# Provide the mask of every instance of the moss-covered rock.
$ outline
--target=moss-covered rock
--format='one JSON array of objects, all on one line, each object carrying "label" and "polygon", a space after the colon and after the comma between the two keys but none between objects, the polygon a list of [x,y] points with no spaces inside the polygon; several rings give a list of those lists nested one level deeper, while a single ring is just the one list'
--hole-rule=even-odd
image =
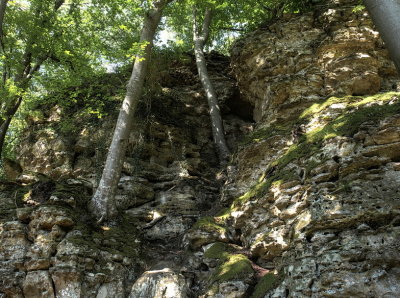
[{"label": "moss-covered rock", "polygon": [[230,237],[228,228],[224,226],[222,221],[218,217],[214,217],[208,216],[209,217],[204,217],[198,220],[193,226],[186,234],[186,237],[190,244],[193,249],[197,249],[205,245],[218,241],[224,242],[228,242]]},{"label": "moss-covered rock", "polygon": [[211,279],[212,282],[220,282],[237,279],[239,280],[246,279],[254,273],[251,265],[251,261],[245,256],[240,254],[228,254],[224,259],[222,263],[217,268]]},{"label": "moss-covered rock", "polygon": [[267,273],[260,279],[255,287],[253,292],[251,296],[251,298],[261,298],[263,297],[275,286],[278,279],[276,275],[273,273]]}]

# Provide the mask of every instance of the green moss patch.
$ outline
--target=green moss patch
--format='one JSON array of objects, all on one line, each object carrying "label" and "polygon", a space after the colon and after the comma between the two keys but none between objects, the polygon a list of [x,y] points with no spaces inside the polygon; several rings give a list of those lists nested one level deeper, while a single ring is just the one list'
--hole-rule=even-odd
[{"label": "green moss patch", "polygon": [[[376,123],[386,117],[400,113],[400,104],[398,100],[400,93],[388,92],[390,93],[379,94],[362,98],[360,97],[347,96],[342,98],[331,98],[322,103],[315,104],[308,109],[304,111],[300,118],[307,118],[319,113],[334,103],[347,103],[347,110],[343,114],[327,124],[301,136],[296,144],[294,144],[288,148],[285,154],[272,163],[272,167],[282,168],[294,160],[304,157],[309,157],[318,151],[321,147],[324,141],[339,136],[347,136],[351,137],[358,131],[360,126],[366,122],[371,123]],[[397,99],[396,103],[389,104],[389,100]]]},{"label": "green moss patch", "polygon": [[[240,197],[236,198],[232,204],[230,210],[230,212],[234,210],[242,205],[252,199],[259,198],[265,195],[269,190],[271,186],[276,186],[288,181],[295,180],[296,178],[296,173],[292,171],[283,170],[279,170],[273,169],[270,174],[264,175],[263,179],[255,185],[246,193]],[[225,217],[228,212],[229,211],[225,211]]]},{"label": "green moss patch", "polygon": [[393,97],[385,94],[380,97],[376,97],[366,98],[360,101],[354,103],[348,106],[356,107],[350,111],[352,112],[347,112],[330,122],[326,125],[318,128],[302,136],[297,144],[295,144],[288,148],[287,152],[273,163],[273,165],[282,168],[292,161],[304,157],[311,156],[320,149],[324,141],[339,136],[347,136],[352,137],[359,129],[360,125],[366,122],[373,124],[386,117],[400,113],[400,103],[375,105],[368,106],[367,104],[372,102],[372,99],[383,101],[387,101]]},{"label": "green moss patch", "polygon": [[216,292],[218,289],[218,284],[226,281],[239,279],[245,279],[252,275],[254,271],[252,267],[252,262],[244,255],[235,253],[237,250],[237,246],[229,244],[220,242],[216,242],[209,247],[204,254],[204,258],[214,259],[218,259],[219,264],[210,278],[211,288],[212,292]]},{"label": "green moss patch", "polygon": [[192,229],[196,229],[205,231],[212,232],[225,233],[226,231],[226,227],[223,226],[218,223],[217,222],[218,218],[217,220],[216,218],[209,216],[199,219],[193,226]]},{"label": "green moss patch", "polygon": [[293,123],[289,123],[284,126],[274,126],[258,129],[246,136],[240,145],[244,146],[248,145],[252,143],[257,143],[267,139],[271,137],[284,134],[288,134],[290,131]]},{"label": "green moss patch", "polygon": [[204,254],[204,258],[217,259],[226,260],[229,256],[229,254],[234,252],[235,250],[232,246],[226,243],[218,242],[216,242],[209,247]]},{"label": "green moss patch", "polygon": [[[346,136],[351,137],[358,131],[363,123],[376,124],[386,117],[392,116],[400,113],[400,103],[399,101],[400,93],[396,92],[389,92],[370,96],[362,97],[356,96],[332,97],[322,102],[313,104],[302,113],[297,121],[283,126],[270,127],[265,129],[260,129],[249,136],[245,141],[246,143],[256,142],[270,137],[275,135],[291,133],[292,128],[305,123],[325,110],[333,104],[344,103],[342,114],[324,125],[298,137],[297,142],[290,146],[284,154],[271,163],[265,173],[260,179],[248,192],[234,200],[230,208],[224,211],[221,217],[227,218],[231,212],[250,200],[264,196],[269,190],[271,186],[278,181],[283,183],[292,180],[299,179],[298,175],[292,170],[284,169],[288,164],[296,160],[303,158],[308,158],[319,152],[324,143],[328,140],[337,137]],[[314,168],[326,160],[319,161],[312,161],[305,166],[306,175]]]},{"label": "green moss patch", "polygon": [[252,187],[251,186],[250,190],[243,195],[236,199],[233,203],[232,207],[237,207],[243,204],[251,199],[259,196],[263,194],[268,190],[272,183],[271,179],[266,180],[268,181],[263,181],[258,183]]},{"label": "green moss patch", "polygon": [[254,273],[251,265],[251,261],[245,256],[240,254],[229,254],[226,258],[216,270],[211,279],[212,282],[222,282],[237,279],[243,279]]},{"label": "green moss patch", "polygon": [[261,298],[265,296],[265,294],[276,286],[278,279],[276,275],[272,273],[268,273],[262,277],[257,284],[251,296],[251,298]]}]

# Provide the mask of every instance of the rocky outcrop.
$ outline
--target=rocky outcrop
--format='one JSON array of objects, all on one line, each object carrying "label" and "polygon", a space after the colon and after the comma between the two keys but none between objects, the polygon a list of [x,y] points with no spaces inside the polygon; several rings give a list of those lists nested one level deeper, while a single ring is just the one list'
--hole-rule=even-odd
[{"label": "rocky outcrop", "polygon": [[175,273],[169,268],[163,268],[165,269],[158,270],[146,271],[135,283],[132,287],[129,297],[132,298],[145,298],[149,297],[160,298],[183,298],[187,297],[189,291],[187,286],[186,281],[183,275]]},{"label": "rocky outcrop", "polygon": [[2,216],[0,227],[0,262],[1,266],[0,279],[0,293],[5,297],[96,297],[97,292],[106,287],[117,297],[124,297],[127,291],[124,283],[134,278],[137,257],[140,251],[140,242],[135,231],[136,227],[129,218],[125,218],[117,227],[94,227],[84,210],[88,198],[88,191],[84,184],[79,184],[75,181],[60,182],[47,192],[35,192],[39,184],[49,183],[41,181],[32,186],[20,187],[15,186],[9,199],[15,204],[8,220]]},{"label": "rocky outcrop", "polygon": [[[169,265],[162,264],[171,256],[178,256],[183,249],[182,238],[202,214],[210,209],[217,200],[221,178],[215,178],[217,159],[213,146],[207,103],[196,75],[196,68],[189,63],[172,69],[163,74],[162,87],[151,94],[152,102],[147,97],[139,104],[135,129],[131,134],[116,199],[121,216],[114,225],[98,226],[87,211],[87,203],[97,182],[112,131],[115,114],[112,109],[104,119],[97,119],[76,108],[58,106],[46,107],[47,112],[38,112],[28,119],[30,125],[24,133],[24,140],[18,149],[18,160],[23,168],[8,172],[9,179],[18,183],[4,186],[0,194],[5,196],[0,202],[0,265],[3,269],[0,273],[0,296],[15,297],[111,297],[186,297],[194,292],[190,287],[193,278],[190,272],[181,268],[185,264],[181,257],[171,260]],[[225,57],[214,53],[209,56],[211,74],[219,87],[219,94],[227,116],[226,127],[230,134],[229,144],[234,145],[251,124],[235,114],[235,107],[229,107],[230,98],[237,96],[235,82],[228,74],[230,61]],[[102,89],[113,90],[119,88],[102,84]],[[83,104],[78,97],[77,106]],[[114,84],[116,79],[107,78]]]},{"label": "rocky outcrop", "polygon": [[331,5],[301,16],[288,16],[272,25],[262,28],[239,41],[233,49],[233,66],[243,96],[255,106],[254,119],[258,122],[254,132],[247,137],[238,150],[225,187],[224,198],[228,209],[214,217],[213,221],[231,234],[230,240],[248,250],[247,254],[256,264],[273,274],[258,278],[251,297],[395,297],[399,289],[400,256],[398,252],[400,231],[398,222],[400,213],[398,190],[400,181],[400,132],[398,128],[400,107],[400,93],[386,92],[398,84],[394,66],[390,61],[385,50],[365,11],[346,6]]},{"label": "rocky outcrop", "polygon": [[[266,268],[275,268],[281,275],[281,283],[276,289],[269,291],[267,297],[281,297],[289,294],[294,297],[320,295],[326,297],[363,297],[367,295],[395,297],[398,283],[399,258],[398,251],[400,229],[398,223],[400,208],[397,191],[400,183],[399,156],[400,137],[397,126],[400,108],[400,93],[395,93],[368,98],[347,97],[339,104],[333,100],[320,110],[321,104],[304,125],[302,134],[297,141],[292,139],[292,131],[286,131],[287,144],[281,146],[276,155],[267,162],[262,176],[257,179],[253,188],[235,200],[231,207],[226,223],[240,233],[240,240],[243,246],[248,247],[253,258],[257,258],[257,264]],[[259,144],[245,146],[242,151],[249,149],[254,155],[254,146],[259,149]],[[241,175],[237,174],[238,186],[242,186]],[[260,161],[267,157],[258,150]],[[272,138],[267,136],[264,140],[257,140],[262,144]],[[237,165],[246,168],[241,159]],[[368,279],[368,286],[363,285]]]},{"label": "rocky outcrop", "polygon": [[[232,64],[244,99],[254,105],[255,129],[240,144],[233,163],[227,168],[227,181],[224,186],[222,201],[227,208],[196,223],[186,235],[189,247],[197,251],[197,264],[203,264],[209,280],[203,285],[205,297],[320,297],[395,297],[399,289],[399,222],[400,209],[398,193],[400,174],[400,132],[398,128],[400,105],[400,93],[394,92],[399,79],[385,50],[365,11],[334,4],[321,7],[317,11],[299,16],[290,15],[241,39],[232,50]],[[250,266],[228,265],[231,253],[238,256]],[[222,272],[226,273],[227,279],[214,278]],[[226,283],[231,285],[229,294],[225,290]]]},{"label": "rocky outcrop", "polygon": [[[112,113],[100,122],[74,111],[67,119],[78,116],[73,131],[68,123],[61,126],[63,111],[61,107],[53,107],[49,113],[35,113],[29,120],[31,125],[19,150],[20,169],[10,170],[10,176],[18,182],[0,185],[0,297],[288,297],[396,297],[400,291],[400,242],[400,207],[398,191],[400,184],[400,93],[396,92],[398,78],[380,39],[365,11],[356,7],[354,1],[335,1],[303,15],[289,15],[242,38],[232,50],[232,69],[240,88],[240,93],[228,72],[227,59],[214,53],[209,56],[209,67],[221,99],[225,126],[231,148],[237,147],[230,164],[221,171],[217,169],[206,104],[193,65],[178,65],[160,72],[162,83],[158,93],[152,94],[152,101],[140,103],[136,129],[131,134],[129,148],[118,189],[117,202],[122,217],[117,223],[97,226],[85,209],[96,183],[113,126]],[[256,124],[248,121],[254,117]]]},{"label": "rocky outcrop", "polygon": [[371,20],[365,10],[356,6],[357,1],[335,1],[331,1],[327,4],[320,6],[313,11],[300,16],[292,15],[285,15],[282,19],[271,25],[253,32],[236,43],[232,51],[232,61],[238,80],[241,92],[246,99],[254,105],[254,119],[266,124],[283,119],[291,120],[297,117],[302,110],[316,100],[329,96],[374,94],[381,90],[391,90],[396,72],[394,65],[390,60],[377,31],[373,28]]}]

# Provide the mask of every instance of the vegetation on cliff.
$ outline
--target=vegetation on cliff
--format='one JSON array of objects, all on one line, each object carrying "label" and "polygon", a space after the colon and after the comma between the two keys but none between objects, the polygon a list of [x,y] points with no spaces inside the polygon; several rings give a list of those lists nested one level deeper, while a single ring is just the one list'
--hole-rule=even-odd
[{"label": "vegetation on cliff", "polygon": [[[349,7],[336,3],[326,8],[321,1],[123,1],[14,1],[0,0],[0,49],[9,54],[1,58],[5,69],[23,56],[31,62],[24,67],[32,76],[24,90],[15,86],[13,75],[3,83],[7,99],[19,99],[9,106],[19,110],[13,117],[7,110],[2,121],[13,118],[4,156],[13,157],[11,138],[20,143],[19,162],[3,159],[10,182],[0,182],[0,295],[27,296],[45,289],[57,296],[134,296],[153,297],[159,292],[173,297],[198,296],[276,297],[328,295],[344,296],[385,295],[398,291],[399,180],[400,166],[400,96],[393,66],[365,10],[354,10],[355,1]],[[208,108],[205,94],[210,85],[199,78],[206,67],[219,99],[225,132],[217,128],[233,153],[226,167],[219,165],[207,109],[217,109],[215,101]],[[261,27],[235,44],[231,69],[227,57],[202,52],[213,49],[224,51],[234,37],[257,25]],[[117,124],[117,136],[109,153],[118,165],[108,164],[102,178],[112,180],[98,183],[121,102],[126,113]],[[162,10],[166,18],[159,27],[175,32],[175,40],[164,46],[154,38]],[[98,30],[93,39],[84,32],[80,38],[86,48],[75,52],[63,46],[74,44],[57,38],[75,39],[82,29]],[[36,16],[14,35],[8,31],[30,13]],[[64,20],[73,28],[69,35],[56,26]],[[57,55],[41,60],[41,53],[54,50]],[[10,45],[18,46],[14,57],[7,49]],[[35,32],[36,41],[29,41],[28,32]],[[126,91],[132,61],[135,65]],[[42,23],[44,30],[29,30]],[[103,67],[107,65],[113,69],[109,74]],[[305,14],[292,14],[316,8]],[[116,18],[108,20],[105,11]],[[191,52],[196,41],[196,56]],[[126,131],[118,136],[119,127]],[[87,211],[91,200],[92,214]],[[156,45],[150,53],[153,38]],[[25,127],[21,137],[16,133]],[[140,41],[139,28],[144,28]],[[203,30],[195,26],[203,22]],[[47,38],[54,35],[54,44]]]}]

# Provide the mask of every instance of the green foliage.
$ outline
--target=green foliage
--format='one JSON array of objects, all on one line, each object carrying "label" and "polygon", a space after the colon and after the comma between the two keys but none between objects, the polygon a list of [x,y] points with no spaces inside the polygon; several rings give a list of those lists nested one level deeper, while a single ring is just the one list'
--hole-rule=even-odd
[{"label": "green foliage", "polygon": [[228,55],[230,47],[236,38],[245,33],[255,29],[261,24],[278,17],[283,13],[297,12],[302,12],[312,8],[317,3],[322,1],[314,0],[267,0],[269,1],[253,0],[230,1],[222,0],[187,0],[185,1],[175,1],[168,8],[166,12],[167,18],[166,24],[168,28],[172,28],[177,34],[177,39],[181,45],[188,49],[192,48],[191,40],[193,35],[192,30],[192,11],[193,7],[197,7],[201,13],[196,21],[201,25],[202,19],[202,14],[206,7],[213,9],[213,19],[209,46]]},{"label": "green foliage", "polygon": [[366,10],[365,9],[365,6],[360,4],[360,5],[355,6],[352,11],[355,13],[362,11]]},{"label": "green foliage", "polygon": [[192,59],[184,47],[179,45],[175,45],[172,47],[163,45],[154,47],[153,49],[149,66],[148,74],[146,78],[146,82],[144,88],[144,97],[149,98],[156,96],[162,95],[163,97],[167,95],[162,93],[161,86],[166,84],[166,80],[168,80],[169,70],[181,66],[187,66],[192,63]]},{"label": "green foliage", "polygon": [[100,119],[108,115],[116,115],[119,106],[125,93],[125,85],[127,73],[123,72],[118,74],[100,74],[75,83],[69,86],[64,86],[60,89],[38,99],[30,104],[30,109],[34,111],[45,111],[45,118],[49,117],[52,112],[57,108],[62,116],[60,120],[52,121],[51,125],[57,132],[67,137],[72,137],[81,131],[82,127],[90,121],[93,125],[98,125]]},{"label": "green foliage", "polygon": [[[143,45],[138,43],[138,34],[143,12],[142,1],[124,0],[109,1],[101,0],[66,0],[57,7],[54,0],[35,0],[29,1],[15,0],[8,2],[5,15],[3,27],[4,34],[0,48],[0,67],[3,79],[0,83],[0,117],[4,118],[11,116],[7,114],[17,102],[17,98],[22,96],[21,117],[30,110],[31,103],[47,94],[62,90],[73,85],[77,85],[86,78],[95,76],[105,71],[105,66],[113,67],[126,63],[132,55],[139,53]],[[85,113],[96,114],[101,117],[107,108],[94,95],[93,102],[87,106]],[[15,137],[18,129],[14,120],[10,126],[6,141],[6,147],[12,146],[13,142],[9,140],[10,136]],[[76,103],[72,93],[71,106]]]}]

